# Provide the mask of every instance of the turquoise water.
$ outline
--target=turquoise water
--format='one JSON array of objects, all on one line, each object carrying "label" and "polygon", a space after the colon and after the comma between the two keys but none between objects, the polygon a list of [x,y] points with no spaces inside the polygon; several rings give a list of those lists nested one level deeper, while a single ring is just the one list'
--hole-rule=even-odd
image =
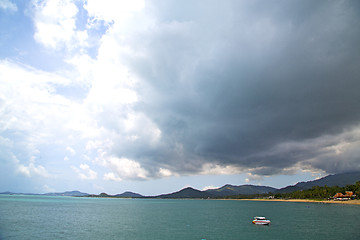
[{"label": "turquoise water", "polygon": [[[168,240],[173,239],[231,239],[318,239],[360,239],[360,206],[332,204],[275,202],[235,201],[211,200],[172,200],[150,199],[115,199],[93,198],[57,197],[37,196],[0,195],[0,239],[127,239],[131,240],[144,239]],[[273,223],[269,226],[252,225],[251,221],[255,215],[263,215],[269,218]]]}]

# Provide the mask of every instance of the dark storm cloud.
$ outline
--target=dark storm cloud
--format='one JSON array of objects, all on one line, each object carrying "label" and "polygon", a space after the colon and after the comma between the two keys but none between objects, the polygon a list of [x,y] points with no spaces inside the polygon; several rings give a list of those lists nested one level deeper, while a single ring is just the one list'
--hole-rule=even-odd
[{"label": "dark storm cloud", "polygon": [[344,133],[354,131],[359,124],[360,82],[360,29],[357,25],[360,21],[360,7],[357,1],[228,1],[224,2],[208,1],[194,3],[190,1],[186,4],[175,2],[165,2],[162,6],[154,4],[158,24],[134,40],[134,45],[143,52],[146,57],[131,59],[133,69],[144,81],[141,93],[143,102],[139,107],[157,124],[162,132],[162,144],[158,148],[145,151],[140,146],[127,153],[138,159],[145,159],[142,164],[150,166],[154,163],[165,166],[177,172],[197,172],[204,162],[238,166],[255,174],[266,175],[281,173],[286,169],[301,164],[331,172],[360,169],[359,160],[348,153],[337,156],[329,152],[324,155],[324,150],[343,142],[355,145],[359,135],[349,140],[342,137]]}]

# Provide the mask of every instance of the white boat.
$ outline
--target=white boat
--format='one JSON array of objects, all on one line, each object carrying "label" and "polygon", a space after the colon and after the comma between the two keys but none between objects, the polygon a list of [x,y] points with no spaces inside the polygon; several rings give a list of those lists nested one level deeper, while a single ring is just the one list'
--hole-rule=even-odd
[{"label": "white boat", "polygon": [[269,220],[264,217],[254,217],[254,220],[251,222],[254,224],[264,225],[268,225],[270,224],[270,220]]}]

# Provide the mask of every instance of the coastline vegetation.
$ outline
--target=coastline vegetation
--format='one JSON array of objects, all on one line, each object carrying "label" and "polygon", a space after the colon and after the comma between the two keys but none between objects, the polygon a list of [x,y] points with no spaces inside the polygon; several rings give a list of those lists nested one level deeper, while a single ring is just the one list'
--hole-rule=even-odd
[{"label": "coastline vegetation", "polygon": [[344,187],[334,186],[330,187],[326,185],[322,187],[318,186],[315,186],[310,189],[302,190],[286,193],[269,193],[265,194],[243,195],[234,195],[230,196],[220,197],[218,198],[225,199],[260,199],[264,198],[283,199],[299,199],[324,200],[332,199],[334,195],[339,192],[344,193],[347,191],[352,191],[356,195],[354,199],[360,199],[360,181],[359,181],[352,185],[347,185]]}]

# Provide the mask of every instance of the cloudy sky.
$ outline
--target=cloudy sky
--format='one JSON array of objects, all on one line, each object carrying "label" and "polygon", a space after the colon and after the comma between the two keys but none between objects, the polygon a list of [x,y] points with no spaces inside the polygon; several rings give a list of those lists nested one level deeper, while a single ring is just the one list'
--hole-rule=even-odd
[{"label": "cloudy sky", "polygon": [[24,1],[0,0],[0,191],[27,192],[45,192],[75,190],[93,193],[120,193],[128,190],[147,195],[171,192],[186,186],[198,188],[219,187],[225,184],[258,184],[279,187],[335,173],[360,170],[360,1],[315,1],[311,0],[233,1],[195,1],[43,0]]}]

